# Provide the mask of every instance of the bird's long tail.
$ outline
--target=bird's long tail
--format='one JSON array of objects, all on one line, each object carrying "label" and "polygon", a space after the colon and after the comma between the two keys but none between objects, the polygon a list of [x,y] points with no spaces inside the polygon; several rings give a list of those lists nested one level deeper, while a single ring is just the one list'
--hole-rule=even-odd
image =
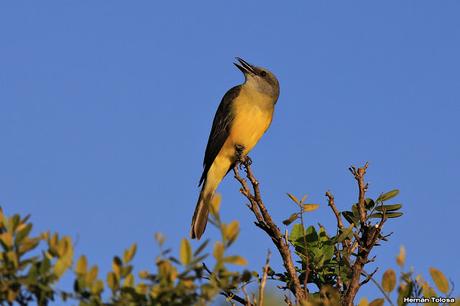
[{"label": "bird's long tail", "polygon": [[208,190],[206,182],[205,182],[201,190],[192,220],[190,235],[191,239],[200,239],[206,228],[211,202],[214,192],[214,190]]}]

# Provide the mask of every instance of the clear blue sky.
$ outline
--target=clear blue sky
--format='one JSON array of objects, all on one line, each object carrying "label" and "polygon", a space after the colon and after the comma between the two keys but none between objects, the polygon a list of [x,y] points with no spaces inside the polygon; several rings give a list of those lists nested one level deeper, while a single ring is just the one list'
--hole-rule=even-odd
[{"label": "clear blue sky", "polygon": [[[395,265],[394,258],[403,243],[407,248],[408,262],[427,278],[430,265],[438,267],[460,286],[460,267],[457,263],[460,165],[459,121],[460,111],[460,3],[456,1],[339,1],[291,3],[266,1],[235,1],[227,3],[212,1],[134,1],[3,1],[0,6],[0,202],[6,213],[31,213],[36,231],[52,230],[78,238],[77,249],[107,271],[112,257],[136,241],[140,246],[135,264],[140,268],[153,268],[156,251],[152,233],[162,230],[168,238],[168,244],[177,248],[181,238],[187,235],[198,192],[197,184],[202,170],[202,158],[215,110],[224,92],[244,79],[232,64],[234,56],[240,56],[252,63],[267,67],[279,77],[281,94],[272,126],[251,155],[270,211],[279,223],[295,209],[284,193],[308,194],[311,202],[321,203],[321,208],[307,217],[309,224],[320,222],[333,230],[334,222],[323,193],[330,188],[340,209],[348,208],[357,198],[355,183],[346,167],[370,162],[368,177],[371,197],[397,187],[402,191],[399,199],[404,205],[404,217],[388,223],[386,230],[395,232],[389,242],[377,249],[378,261],[382,269]],[[246,256],[254,269],[262,266],[267,248],[272,248],[270,241],[256,228],[233,179],[229,176],[219,187],[223,197],[222,210],[225,220],[240,220],[242,231],[234,250]],[[205,236],[217,238],[217,231],[210,226]],[[375,294],[370,284],[364,293]]]}]

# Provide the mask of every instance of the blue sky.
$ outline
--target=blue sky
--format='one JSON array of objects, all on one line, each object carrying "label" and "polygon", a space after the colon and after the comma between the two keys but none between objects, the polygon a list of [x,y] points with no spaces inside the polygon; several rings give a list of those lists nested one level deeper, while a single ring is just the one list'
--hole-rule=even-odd
[{"label": "blue sky", "polygon": [[[244,79],[231,63],[236,55],[271,70],[279,77],[281,92],[273,124],[251,155],[267,204],[275,219],[280,222],[295,209],[284,193],[308,194],[311,202],[320,203],[322,208],[306,217],[310,224],[322,223],[332,231],[335,222],[326,204],[324,191],[332,190],[339,209],[347,209],[357,198],[355,183],[347,168],[369,161],[370,196],[399,187],[404,217],[387,223],[387,231],[394,232],[389,242],[376,250],[381,268],[395,267],[394,258],[402,244],[408,249],[408,263],[427,278],[430,265],[443,270],[456,284],[460,284],[460,267],[454,259],[459,252],[457,223],[460,212],[458,194],[460,160],[459,125],[460,105],[460,3],[455,1],[423,1],[347,2],[341,1],[284,3],[271,1],[195,2],[58,1],[36,2],[10,1],[0,3],[0,202],[6,213],[31,213],[36,231],[52,230],[78,238],[77,251],[87,254],[90,262],[98,262],[106,272],[112,257],[134,242],[139,243],[139,253],[134,263],[140,268],[153,268],[156,251],[152,234],[160,230],[167,236],[169,245],[177,247],[181,238],[188,235],[191,217],[199,191],[197,185],[202,169],[202,158],[215,110],[224,92]],[[246,256],[253,268],[261,268],[270,241],[256,228],[233,179],[228,176],[220,186],[224,220],[240,220],[242,232],[233,250]],[[370,284],[362,293],[375,297],[376,292]],[[218,238],[217,230],[209,227],[206,237]]]}]

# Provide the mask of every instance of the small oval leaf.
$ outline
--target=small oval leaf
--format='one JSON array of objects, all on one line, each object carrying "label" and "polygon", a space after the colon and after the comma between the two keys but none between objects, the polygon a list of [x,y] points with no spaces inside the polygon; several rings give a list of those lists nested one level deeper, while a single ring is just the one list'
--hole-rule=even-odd
[{"label": "small oval leaf", "polygon": [[389,293],[390,292],[395,288],[396,284],[396,274],[394,270],[390,269],[389,269],[383,274],[382,281],[382,287],[384,291]]},{"label": "small oval leaf", "polygon": [[192,250],[190,244],[188,240],[184,238],[183,240],[182,238],[180,249],[180,260],[183,265],[188,265],[190,262],[192,258]]},{"label": "small oval leaf", "polygon": [[297,204],[298,204],[300,203],[298,199],[293,195],[289,193],[287,193],[288,197]]},{"label": "small oval leaf", "polygon": [[397,196],[399,194],[399,190],[397,189],[395,189],[383,194],[382,194],[377,198],[377,202],[381,202],[386,201]]},{"label": "small oval leaf", "polygon": [[282,221],[283,224],[287,226],[289,225],[296,220],[299,216],[299,214],[297,213],[293,213],[289,218]]},{"label": "small oval leaf", "polygon": [[319,208],[319,204],[303,204],[303,212],[308,212],[313,211]]},{"label": "small oval leaf", "polygon": [[447,294],[449,291],[449,284],[447,279],[443,273],[439,270],[435,268],[431,267],[429,270],[431,276],[437,288],[443,293]]},{"label": "small oval leaf", "polygon": [[400,251],[397,257],[396,256],[396,261],[399,266],[402,267],[404,266],[406,258],[406,252],[404,246],[400,246]]},{"label": "small oval leaf", "polygon": [[390,205],[382,205],[375,208],[378,211],[385,211],[387,212],[399,210],[402,206],[402,204],[392,204]]}]

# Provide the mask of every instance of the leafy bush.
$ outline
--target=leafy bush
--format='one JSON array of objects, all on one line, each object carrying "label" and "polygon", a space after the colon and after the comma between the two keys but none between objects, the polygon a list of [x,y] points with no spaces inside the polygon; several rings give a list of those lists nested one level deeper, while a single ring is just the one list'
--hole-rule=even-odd
[{"label": "leafy bush", "polygon": [[[259,183],[255,178],[248,160],[242,160],[241,165],[244,169],[247,178],[240,177],[238,167],[234,168],[235,178],[241,183],[241,192],[249,202],[248,206],[256,219],[255,225],[265,232],[283,261],[284,271],[274,271],[270,266],[270,253],[266,256],[264,268],[260,272],[237,267],[248,264],[243,256],[231,253],[231,247],[240,234],[238,221],[224,223],[219,214],[220,196],[215,196],[212,202],[210,222],[220,230],[221,239],[210,246],[210,241],[206,240],[194,251],[186,238],[181,241],[178,255],[174,256],[171,249],[164,248],[165,238],[161,233],[154,234],[160,250],[156,260],[156,271],[143,270],[135,274],[132,262],[137,250],[135,243],[126,249],[122,255],[113,257],[111,271],[101,277],[98,266],[90,264],[85,255],[74,259],[74,247],[70,237],[47,232],[34,236],[29,216],[23,217],[18,215],[6,216],[0,208],[0,305],[47,305],[53,302],[60,303],[68,301],[82,305],[209,305],[221,294],[230,304],[255,305],[269,304],[271,292],[267,295],[265,288],[268,281],[272,282],[280,289],[275,293],[288,305],[353,305],[357,293],[362,286],[370,282],[377,286],[383,295],[369,303],[367,299],[362,299],[358,305],[383,305],[385,301],[391,305],[406,305],[404,298],[442,297],[446,299],[430,301],[433,305],[448,302],[452,296],[453,286],[441,271],[431,267],[429,272],[435,288],[412,270],[404,271],[405,251],[403,247],[395,260],[401,269],[399,278],[393,269],[387,269],[379,283],[374,277],[376,270],[368,274],[365,268],[368,263],[375,261],[375,257],[369,257],[374,247],[386,241],[389,235],[383,234],[383,228],[388,220],[402,216],[400,203],[388,203],[399,194],[398,190],[387,191],[374,199],[366,196],[368,186],[364,180],[367,164],[361,168],[350,167],[350,171],[357,182],[358,200],[346,211],[341,212],[337,209],[332,192],[326,192],[327,203],[337,221],[337,227],[329,232],[322,226],[306,225],[303,215],[318,208],[318,204],[307,203],[305,195],[301,200],[291,194],[287,194],[296,209],[283,223],[288,229],[284,234],[274,222],[262,198]],[[65,272],[74,274],[74,288],[69,291],[59,289],[59,281]],[[257,291],[248,292],[248,284],[257,284]],[[391,300],[393,292],[397,296],[395,301]],[[205,263],[211,261],[214,265],[210,267]]]}]

